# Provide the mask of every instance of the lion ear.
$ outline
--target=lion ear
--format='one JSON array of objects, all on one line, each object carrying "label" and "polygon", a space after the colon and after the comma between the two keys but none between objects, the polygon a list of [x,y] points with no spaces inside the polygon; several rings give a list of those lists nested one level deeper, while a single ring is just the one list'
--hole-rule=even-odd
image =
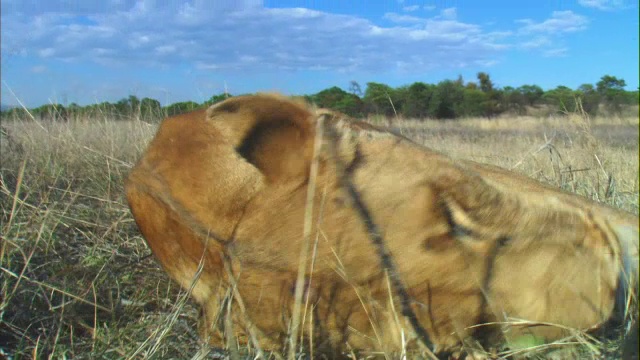
[{"label": "lion ear", "polygon": [[291,181],[304,181],[308,175],[312,155],[314,135],[313,116],[309,109],[296,102],[281,96],[271,95],[257,95],[232,98],[210,108],[207,114],[207,120],[225,136],[229,144],[233,146],[237,154],[260,171],[265,177],[268,183],[277,183]]}]

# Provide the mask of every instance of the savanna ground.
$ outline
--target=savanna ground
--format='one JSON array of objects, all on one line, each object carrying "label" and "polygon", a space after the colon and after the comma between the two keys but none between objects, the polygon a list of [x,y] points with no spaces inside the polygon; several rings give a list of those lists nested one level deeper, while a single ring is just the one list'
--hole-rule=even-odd
[{"label": "savanna ground", "polygon": [[[123,182],[128,172],[155,132],[158,125],[139,120],[113,121],[106,115],[90,119],[76,119],[64,123],[3,119],[0,137],[0,212],[2,241],[0,247],[0,353],[15,358],[76,358],[109,359],[132,358],[176,359],[189,358],[201,350],[196,331],[197,308],[177,286],[169,280],[151,255],[130,214],[123,193]],[[446,121],[392,120],[390,127],[418,142],[457,158],[468,158],[501,166],[582,195],[638,214],[639,194],[638,117],[608,117],[589,120],[578,114],[555,118],[511,117]],[[617,329],[598,339],[585,335],[578,340],[582,345],[581,357],[597,359],[620,358],[621,330]],[[213,358],[221,354],[213,352],[203,357]],[[535,348],[525,354],[536,358]]]}]

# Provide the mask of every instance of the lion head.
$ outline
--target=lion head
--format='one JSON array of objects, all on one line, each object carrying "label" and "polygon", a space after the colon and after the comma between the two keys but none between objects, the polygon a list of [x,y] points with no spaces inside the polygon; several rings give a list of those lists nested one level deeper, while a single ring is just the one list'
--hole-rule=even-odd
[{"label": "lion head", "polygon": [[200,334],[209,342],[222,345],[226,336],[245,337],[263,349],[280,350],[293,344],[299,333],[313,349],[399,351],[418,339],[436,352],[451,351],[470,338],[493,343],[531,336],[548,342],[568,334],[569,329],[594,329],[612,317],[617,295],[635,288],[638,272],[638,218],[547,186],[505,170],[468,161],[455,161],[408,139],[330,111],[314,109],[279,95],[257,95],[231,98],[204,110],[166,119],[125,184],[129,203],[140,230],[163,268],[204,308]]}]

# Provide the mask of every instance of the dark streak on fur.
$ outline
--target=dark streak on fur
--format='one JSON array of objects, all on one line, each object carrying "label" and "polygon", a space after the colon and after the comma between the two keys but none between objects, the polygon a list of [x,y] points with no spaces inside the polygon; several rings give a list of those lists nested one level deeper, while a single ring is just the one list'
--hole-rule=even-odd
[{"label": "dark streak on fur", "polygon": [[[486,258],[486,270],[482,285],[482,290],[483,294],[482,299],[482,306],[483,310],[481,313],[480,318],[485,317],[481,314],[487,313],[487,308],[489,304],[489,300],[488,296],[490,283],[493,277],[493,272],[495,264],[495,261],[500,251],[510,242],[511,238],[507,237],[500,237],[495,243],[490,252]],[[481,324],[481,321],[476,323]]]},{"label": "dark streak on fur", "polygon": [[219,112],[230,113],[234,113],[239,111],[240,107],[240,102],[226,101],[225,102],[221,104],[214,107],[215,113],[221,113]]},{"label": "dark streak on fur", "polygon": [[393,289],[400,299],[401,305],[401,312],[409,321],[418,338],[424,346],[433,351],[434,347],[425,328],[421,325],[416,315],[411,306],[412,301],[404,284],[398,273],[396,265],[391,254],[386,247],[384,239],[368,208],[366,206],[346,170],[337,153],[338,139],[338,135],[335,129],[330,125],[325,127],[329,137],[333,143],[330,147],[332,149],[340,182],[352,200],[352,204],[358,215],[364,224],[382,265],[389,277]]},{"label": "dark streak on fur", "polygon": [[440,207],[444,215],[448,225],[450,229],[450,235],[455,239],[459,239],[463,237],[471,237],[472,231],[456,223],[454,219],[453,220],[453,215],[450,209],[444,200],[440,200]]},{"label": "dark streak on fur", "polygon": [[252,127],[253,128],[249,131],[236,149],[239,155],[246,159],[250,164],[256,165],[255,160],[255,153],[263,138],[271,134],[277,133],[279,131],[291,127],[291,123],[285,120],[275,121],[276,122],[259,123]]},{"label": "dark streak on fur", "polygon": [[439,332],[436,326],[433,326],[434,322],[434,317],[433,310],[431,305],[433,304],[433,297],[431,289],[431,286],[429,282],[427,282],[427,297],[428,303],[427,307],[429,319],[432,324],[432,327],[436,336],[439,336]]},{"label": "dark streak on fur", "polygon": [[351,163],[347,166],[345,170],[347,174],[351,175],[360,167],[364,164],[365,160],[363,156],[359,145],[356,145],[355,151],[354,158]]},{"label": "dark streak on fur", "polygon": [[225,329],[224,328],[224,324],[226,323],[228,306],[230,306],[231,294],[227,293],[221,300],[219,310],[216,316],[216,322],[211,325],[215,326],[220,333],[224,333]]},{"label": "dark streak on fur", "polygon": [[[490,284],[493,277],[495,262],[500,251],[511,241],[511,237],[503,236],[496,239],[488,254],[486,254],[486,259],[485,263],[486,269],[485,274],[481,286],[481,309],[475,323],[482,324],[492,321],[490,319],[491,310],[489,307],[490,297],[489,299],[490,288]],[[443,200],[441,206],[444,215],[450,228],[450,234],[454,239],[459,240],[466,238],[476,239],[471,230],[466,228],[455,222],[451,210]],[[478,326],[475,331],[473,337],[482,343],[484,340],[489,338],[493,332],[492,330],[487,331],[487,327],[483,326]]]}]

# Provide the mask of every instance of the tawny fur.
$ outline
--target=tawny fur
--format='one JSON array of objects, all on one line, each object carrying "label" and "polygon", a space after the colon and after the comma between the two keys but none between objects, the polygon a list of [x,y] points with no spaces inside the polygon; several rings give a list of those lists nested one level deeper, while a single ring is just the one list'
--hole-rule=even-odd
[{"label": "tawny fur", "polygon": [[[152,251],[172,278],[188,290],[201,262],[203,267],[191,295],[203,308],[202,335],[213,344],[223,345],[224,304],[229,285],[235,281],[247,313],[243,314],[233,305],[234,335],[246,338],[250,321],[263,348],[278,350],[286,343],[303,232],[305,206],[318,115],[340,135],[338,154],[382,234],[412,299],[414,311],[438,350],[456,349],[467,337],[480,336],[497,340],[532,333],[549,341],[565,335],[567,331],[555,326],[472,327],[481,323],[520,319],[582,329],[597,327],[611,316],[621,278],[638,279],[638,217],[575,196],[496,167],[452,159],[366,123],[361,123],[275,95],[233,97],[210,108],[166,119],[126,182],[127,195],[134,217]],[[412,331],[400,314],[394,313],[390,299],[398,300],[389,285],[364,226],[339,183],[329,141],[324,139],[319,161],[313,222],[315,267],[306,274],[310,304],[303,329],[308,336],[313,329],[314,345],[338,351],[353,349],[399,351],[402,346],[401,328],[410,340]],[[225,261],[234,275],[231,279]]]}]

